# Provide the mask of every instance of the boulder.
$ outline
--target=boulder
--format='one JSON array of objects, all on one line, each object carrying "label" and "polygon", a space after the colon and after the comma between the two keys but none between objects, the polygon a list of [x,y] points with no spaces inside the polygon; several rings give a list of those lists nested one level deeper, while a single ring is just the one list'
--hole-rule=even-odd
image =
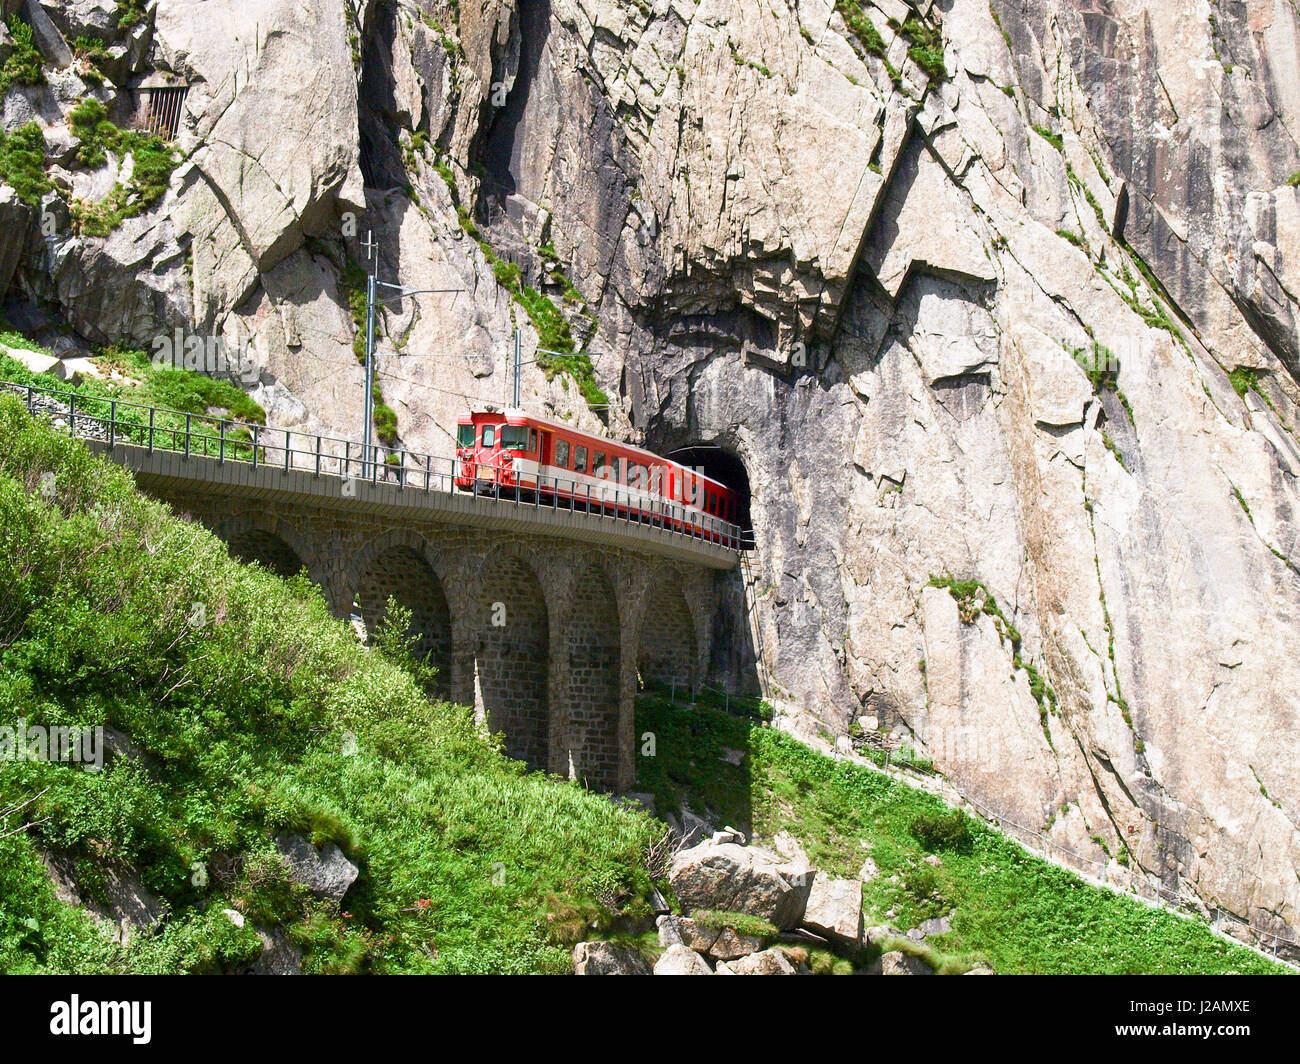
[{"label": "boulder", "polygon": [[660,915],[656,921],[658,932],[659,944],[664,947],[684,943],[679,918],[671,915]]},{"label": "boulder", "polygon": [[288,939],[286,934],[278,928],[266,929],[258,928],[257,932],[263,946],[263,951],[245,974],[258,975],[301,975],[302,950]]},{"label": "boulder", "polygon": [[860,881],[845,879],[832,879],[818,876],[814,879],[803,919],[803,926],[814,933],[835,941],[857,947],[862,944],[864,931],[862,907],[862,885]]},{"label": "boulder", "polygon": [[675,840],[683,847],[693,847],[708,839],[715,834],[715,829],[710,822],[694,813],[684,805],[681,811],[682,815],[680,821],[670,813],[665,818]]},{"label": "boulder", "polygon": [[710,927],[687,918],[677,918],[675,928],[681,942],[689,948],[719,960],[729,960],[756,952],[763,948],[764,940],[758,936],[743,934],[731,928],[724,927],[720,928]]},{"label": "boulder", "polygon": [[99,867],[100,876],[93,893],[83,890],[76,876],[76,862],[71,858],[60,854],[44,853],[43,860],[57,897],[66,904],[81,906],[91,913],[96,919],[113,927],[112,939],[120,944],[127,945],[136,933],[150,930],[160,922],[164,913],[163,903],[148,891],[132,870],[110,865]]},{"label": "boulder", "polygon": [[924,936],[943,934],[951,931],[951,922],[950,917],[944,916],[937,918],[929,919],[921,923],[920,930]]},{"label": "boulder", "polygon": [[671,865],[670,880],[678,900],[684,908],[747,913],[767,920],[783,931],[797,927],[804,912],[816,873],[798,865],[786,864],[776,855],[764,849],[725,843],[720,845],[704,844],[679,853]]},{"label": "boulder", "polygon": [[930,975],[934,974],[932,969],[918,958],[905,954],[900,951],[891,951],[884,954],[881,958],[881,975]]},{"label": "boulder", "polygon": [[60,68],[67,67],[72,61],[72,53],[62,35],[41,6],[35,3],[26,3],[23,13],[33,32],[33,43],[41,53],[46,62]]},{"label": "boulder", "polygon": [[669,947],[656,963],[653,970],[654,975],[708,975],[713,974],[704,959],[696,952],[681,944],[676,944]]},{"label": "boulder", "polygon": [[580,942],[573,950],[574,975],[651,975],[651,968],[636,950],[605,941]]},{"label": "boulder", "polygon": [[359,875],[359,870],[334,843],[329,843],[319,850],[311,845],[309,841],[298,835],[282,834],[275,839],[276,847],[289,863],[291,879],[308,887],[312,892],[339,902]]},{"label": "boulder", "polygon": [[119,36],[119,5],[117,0],[46,0],[40,0],[39,6],[57,28],[70,40],[82,37],[92,38],[107,42]]},{"label": "boulder", "polygon": [[732,974],[741,975],[793,975],[798,973],[782,951],[775,949],[770,949],[755,953],[729,963]]},{"label": "boulder", "polygon": [[22,348],[10,348],[0,343],[0,354],[10,357],[22,364],[34,373],[44,373],[49,372],[60,365],[60,361],[52,356]]},{"label": "boulder", "polygon": [[872,881],[879,876],[879,869],[872,857],[867,857],[858,873],[859,880],[864,884]]}]

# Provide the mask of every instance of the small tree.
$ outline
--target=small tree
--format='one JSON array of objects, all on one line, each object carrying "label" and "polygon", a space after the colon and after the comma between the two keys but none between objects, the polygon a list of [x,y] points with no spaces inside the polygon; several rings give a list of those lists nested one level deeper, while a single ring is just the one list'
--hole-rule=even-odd
[{"label": "small tree", "polygon": [[412,610],[390,595],[386,603],[384,612],[371,637],[371,643],[380,654],[411,677],[428,694],[432,695],[438,670],[430,662],[431,652],[419,657],[416,649],[422,634],[414,630]]}]

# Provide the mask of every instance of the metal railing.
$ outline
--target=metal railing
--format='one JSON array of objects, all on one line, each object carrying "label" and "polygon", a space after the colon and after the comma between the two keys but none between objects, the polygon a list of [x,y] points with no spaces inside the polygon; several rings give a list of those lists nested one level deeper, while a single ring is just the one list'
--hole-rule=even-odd
[{"label": "metal railing", "polygon": [[126,444],[226,462],[332,477],[347,481],[394,485],[400,490],[450,494],[460,491],[520,507],[590,515],[593,519],[652,527],[670,535],[718,545],[740,553],[748,548],[753,536],[732,524],[672,502],[632,491],[628,486],[615,483],[595,488],[564,477],[529,474],[524,485],[502,485],[499,466],[373,444],[369,450],[356,441],[194,414],[120,400],[0,381],[0,387],[24,395],[30,414],[51,414],[49,399],[59,406],[58,415],[67,419],[70,435],[105,442],[109,449]]}]

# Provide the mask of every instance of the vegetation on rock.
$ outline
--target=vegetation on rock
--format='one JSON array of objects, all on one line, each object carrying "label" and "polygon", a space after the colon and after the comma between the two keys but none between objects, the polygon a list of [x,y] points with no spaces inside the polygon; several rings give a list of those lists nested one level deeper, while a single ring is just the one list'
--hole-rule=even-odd
[{"label": "vegetation on rock", "polygon": [[32,27],[14,13],[6,22],[12,42],[13,50],[0,69],[0,95],[4,94],[12,85],[39,85],[44,83],[44,75],[42,70],[43,58],[34,44]]}]

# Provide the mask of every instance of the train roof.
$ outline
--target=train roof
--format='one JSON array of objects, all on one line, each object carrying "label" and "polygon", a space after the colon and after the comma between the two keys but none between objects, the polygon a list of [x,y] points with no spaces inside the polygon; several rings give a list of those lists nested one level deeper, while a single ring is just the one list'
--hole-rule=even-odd
[{"label": "train roof", "polygon": [[[508,408],[498,411],[473,411],[467,415],[461,415],[461,418],[470,418],[482,414],[500,414],[508,419],[522,419],[548,428],[555,429],[582,436],[628,450],[659,462],[668,462],[683,468],[681,464],[674,460],[628,443],[596,435],[577,428],[571,424],[540,417],[518,409]],[[734,494],[735,489],[704,474],[696,474],[700,479]]]}]

